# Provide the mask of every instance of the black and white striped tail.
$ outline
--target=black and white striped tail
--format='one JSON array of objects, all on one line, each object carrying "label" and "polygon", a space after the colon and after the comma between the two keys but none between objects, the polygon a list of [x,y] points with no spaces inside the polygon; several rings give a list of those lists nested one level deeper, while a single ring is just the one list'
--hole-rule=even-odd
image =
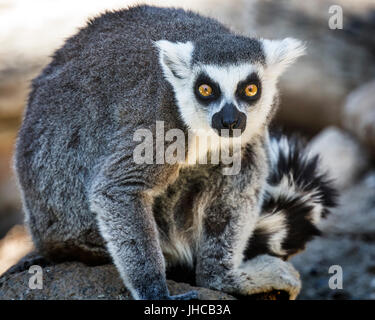
[{"label": "black and white striped tail", "polygon": [[271,169],[268,179],[262,211],[253,234],[248,243],[245,255],[246,260],[261,254],[269,254],[286,259],[304,249],[306,243],[315,236],[321,235],[317,225],[321,218],[326,216],[330,209],[336,205],[336,192],[325,173],[321,172],[319,165],[319,157],[310,155],[297,138],[288,138],[283,135],[271,137],[270,152],[269,150]]}]

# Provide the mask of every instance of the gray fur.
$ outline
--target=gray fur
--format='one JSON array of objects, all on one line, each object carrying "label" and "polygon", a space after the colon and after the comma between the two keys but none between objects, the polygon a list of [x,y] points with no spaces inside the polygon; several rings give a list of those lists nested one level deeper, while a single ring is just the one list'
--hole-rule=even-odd
[{"label": "gray fur", "polygon": [[[210,34],[209,31],[196,42],[196,49],[193,54],[192,61],[194,63],[213,64],[222,65],[234,63],[249,62],[254,63],[256,62],[264,64],[265,62],[265,56],[261,44],[257,39],[253,39],[240,36],[234,36],[230,34],[221,33],[217,34]],[[221,48],[221,51],[211,50],[214,48]]]},{"label": "gray fur", "polygon": [[[180,128],[187,134],[187,127],[181,118],[181,106],[177,107],[171,84],[164,78],[155,42],[162,39],[174,42],[193,42],[196,46],[193,61],[221,63],[253,59],[265,64],[265,54],[259,41],[235,36],[227,29],[216,21],[182,10],[138,6],[125,11],[111,12],[93,20],[54,54],[53,60],[34,81],[16,147],[15,166],[22,194],[26,222],[38,251],[50,259],[77,259],[94,262],[111,258],[134,297],[140,299],[170,299],[165,280],[165,265],[175,260],[182,260],[174,238],[170,238],[169,228],[178,228],[177,234],[185,237],[192,257],[197,260],[196,270],[197,282],[201,285],[230,292],[251,293],[260,286],[248,280],[245,272],[239,271],[247,240],[255,226],[260,209],[268,170],[266,150],[268,136],[265,122],[244,149],[248,157],[243,158],[240,176],[222,176],[218,167],[205,167],[202,177],[209,177],[212,184],[206,191],[200,207],[204,214],[188,216],[195,222],[192,233],[187,229],[180,232],[184,224],[178,217],[163,216],[152,210],[155,198],[178,178],[180,165],[140,165],[133,162],[133,151],[137,143],[131,140],[136,129],[149,129],[155,134],[156,120],[164,121],[165,129]],[[203,34],[212,34],[221,46],[209,48],[213,51],[208,55],[207,44],[199,46]],[[247,51],[239,51],[245,43],[250,43]],[[158,229],[156,221],[166,221],[165,225]],[[194,294],[189,293],[182,297],[191,298]],[[199,166],[190,170],[201,170]]]}]

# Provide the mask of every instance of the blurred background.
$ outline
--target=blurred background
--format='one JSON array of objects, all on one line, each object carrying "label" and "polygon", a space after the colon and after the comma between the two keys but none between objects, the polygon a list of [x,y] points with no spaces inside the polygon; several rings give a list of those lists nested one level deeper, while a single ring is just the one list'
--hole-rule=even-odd
[{"label": "blurred background", "polygon": [[[304,1],[290,0],[194,0],[164,1],[142,1],[160,6],[177,6],[191,9],[215,18],[242,34],[271,38],[297,37],[307,43],[307,55],[299,60],[283,77],[280,84],[282,103],[275,122],[290,132],[297,132],[306,137],[312,150],[322,154],[322,163],[331,174],[341,194],[339,207],[322,223],[323,237],[312,241],[305,252],[292,259],[293,263],[301,273],[303,284],[300,299],[375,299],[375,172],[374,168],[375,146],[375,0]],[[12,157],[17,131],[20,125],[29,90],[30,81],[49,63],[51,54],[63,44],[64,40],[84,25],[88,17],[96,16],[108,9],[123,8],[141,1],[119,0],[32,0],[0,0],[0,274],[32,249],[32,244],[22,225],[22,213],[20,199],[12,169]],[[328,286],[329,275],[328,270],[331,265],[340,265],[343,269],[343,290],[331,290]],[[332,14],[328,8],[333,5],[341,5],[343,12],[343,29],[331,30],[327,23]]]}]

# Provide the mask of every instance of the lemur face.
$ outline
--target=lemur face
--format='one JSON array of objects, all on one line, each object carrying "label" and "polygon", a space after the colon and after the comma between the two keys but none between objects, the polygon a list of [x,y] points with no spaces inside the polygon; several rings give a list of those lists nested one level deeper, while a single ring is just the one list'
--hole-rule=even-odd
[{"label": "lemur face", "polygon": [[283,70],[299,56],[303,54],[304,48],[298,40],[288,38],[282,41],[260,40],[226,34],[207,37],[203,37],[195,42],[178,43],[162,40],[155,43],[159,49],[159,60],[166,80],[172,85],[181,115],[187,126],[193,130],[204,130],[228,138],[240,135],[242,142],[247,143],[252,136],[258,133],[267,125],[274,107],[274,100],[277,95],[277,80]]},{"label": "lemur face", "polygon": [[[259,118],[259,115],[253,116],[255,109],[259,109],[258,105],[262,97],[262,93],[261,66],[243,63],[238,65],[232,64],[224,66],[210,65],[196,65],[192,88],[194,93],[194,103],[195,109],[203,115],[207,123],[216,131],[219,136],[226,132],[231,138],[235,128],[239,134],[243,133],[246,129],[249,122],[252,123],[250,116]],[[206,125],[201,122],[201,126]]]}]

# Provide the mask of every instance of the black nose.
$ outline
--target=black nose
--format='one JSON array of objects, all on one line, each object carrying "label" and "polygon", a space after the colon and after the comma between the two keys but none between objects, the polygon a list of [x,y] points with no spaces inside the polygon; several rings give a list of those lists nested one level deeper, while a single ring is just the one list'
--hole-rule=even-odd
[{"label": "black nose", "polygon": [[234,104],[225,104],[223,108],[218,112],[213,115],[212,120],[212,127],[217,130],[219,135],[221,135],[221,129],[229,129],[229,135],[233,137],[233,129],[240,129],[242,133],[246,126],[246,114],[240,112]]},{"label": "black nose", "polygon": [[232,130],[237,128],[238,120],[239,119],[226,118],[228,119],[222,119],[222,124],[223,128],[229,129]]}]

